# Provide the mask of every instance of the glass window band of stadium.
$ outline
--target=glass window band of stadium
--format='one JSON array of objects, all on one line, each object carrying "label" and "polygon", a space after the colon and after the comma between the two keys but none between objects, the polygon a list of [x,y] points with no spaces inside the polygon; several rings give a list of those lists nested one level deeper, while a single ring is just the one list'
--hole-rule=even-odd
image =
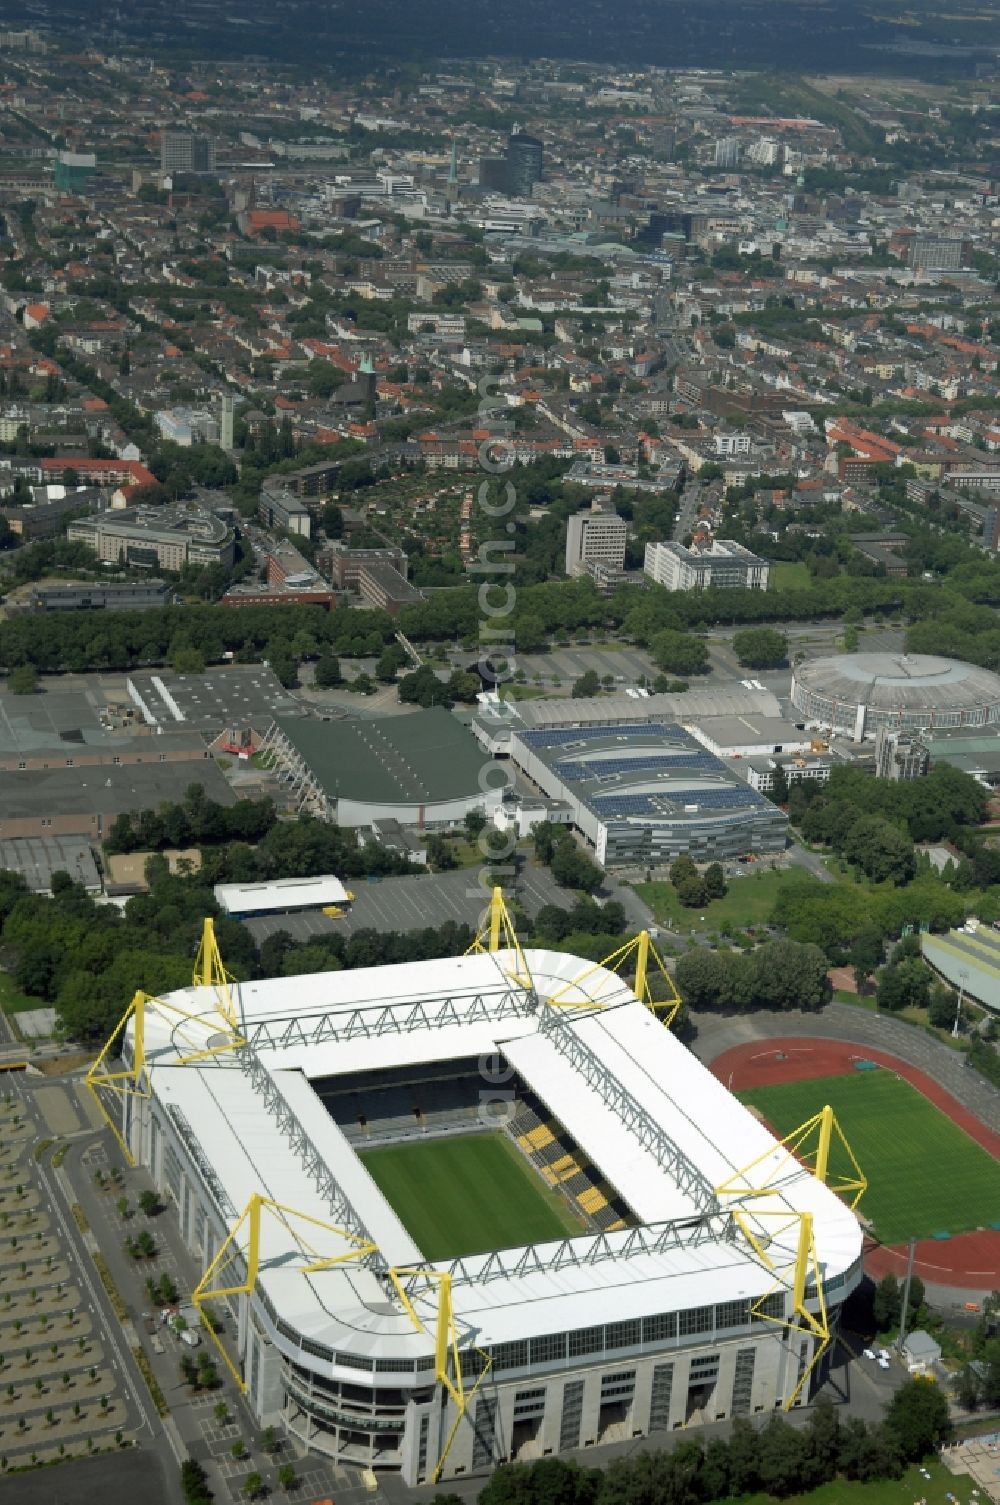
[{"label": "glass window band of stadium", "polygon": [[[559,1367],[580,1359],[591,1363],[626,1349],[656,1349],[668,1342],[680,1347],[706,1342],[713,1336],[785,1317],[785,1291],[779,1290],[758,1298],[749,1298],[546,1335],[461,1352],[463,1377],[476,1377],[482,1370],[488,1353],[493,1373],[523,1369]],[[258,1286],[255,1296],[268,1314],[277,1332],[300,1349],[301,1353],[343,1368],[379,1374],[410,1374],[434,1370],[434,1355],[410,1359],[374,1358],[341,1351],[300,1335],[276,1314],[266,1293]],[[857,1273],[855,1267],[824,1282],[824,1297],[843,1287]],[[806,1289],[806,1299],[816,1299],[815,1286]],[[759,1314],[750,1312],[753,1305],[759,1308]]]}]

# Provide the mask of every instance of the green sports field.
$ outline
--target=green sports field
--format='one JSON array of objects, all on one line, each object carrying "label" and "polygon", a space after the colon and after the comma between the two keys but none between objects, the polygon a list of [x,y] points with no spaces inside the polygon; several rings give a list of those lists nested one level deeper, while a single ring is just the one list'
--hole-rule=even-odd
[{"label": "green sports field", "polygon": [[388,1146],[361,1153],[361,1160],[427,1260],[436,1261],[554,1239],[583,1230],[564,1203],[530,1169],[504,1135],[490,1132]]},{"label": "green sports field", "polygon": [[[905,1081],[883,1070],[750,1089],[737,1095],[760,1111],[776,1135],[785,1136],[829,1102],[870,1184],[858,1210],[873,1221],[876,1233],[884,1243],[894,1244],[944,1231],[956,1234],[1000,1221],[1000,1163]],[[847,1171],[850,1165],[839,1144],[831,1153],[831,1172]]]}]

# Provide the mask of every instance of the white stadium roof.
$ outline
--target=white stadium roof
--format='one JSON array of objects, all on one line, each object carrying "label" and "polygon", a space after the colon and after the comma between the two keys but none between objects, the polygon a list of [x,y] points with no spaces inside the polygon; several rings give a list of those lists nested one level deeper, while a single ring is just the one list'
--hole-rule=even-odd
[{"label": "white stadium roof", "polygon": [[[775,1276],[732,1229],[726,1202],[713,1191],[760,1154],[775,1185],[743,1206],[744,1215],[771,1244],[769,1254],[779,1271],[794,1262],[799,1225],[792,1212],[812,1212],[818,1261],[828,1283],[858,1268],[862,1237],[856,1217],[835,1194],[778,1147],[772,1135],[636,1000],[618,975],[560,952],[526,951],[533,987],[515,979],[518,957],[510,951],[249,983],[232,988],[246,1047],[183,1065],[184,1058],[220,1041],[222,1027],[212,987],[186,989],[145,1006],[145,1048],[153,1095],[198,1162],[223,1218],[231,1228],[255,1192],[321,1221],[351,1226],[376,1244],[385,1264],[343,1265],[308,1276],[286,1266],[295,1242],[277,1220],[263,1219],[259,1284],[278,1319],[327,1348],[405,1358],[429,1354],[431,1337],[415,1331],[389,1286],[384,1268],[428,1264],[310,1084],[321,1079],[441,1060],[502,1055],[546,1104],[644,1226],[437,1264],[453,1270],[453,1302],[458,1328],[483,1345],[716,1302],[759,1298],[774,1287]],[[312,1228],[309,1239],[320,1256],[345,1255],[353,1246],[348,1234]],[[307,1142],[329,1173],[325,1189],[292,1140]],[[541,1002],[559,994],[560,1008]]]}]

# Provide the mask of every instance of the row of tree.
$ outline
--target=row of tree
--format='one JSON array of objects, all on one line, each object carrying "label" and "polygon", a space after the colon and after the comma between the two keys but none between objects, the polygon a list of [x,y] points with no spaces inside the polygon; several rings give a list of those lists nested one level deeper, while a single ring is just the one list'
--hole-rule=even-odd
[{"label": "row of tree", "polygon": [[[939,1387],[910,1379],[895,1393],[880,1423],[868,1424],[853,1415],[844,1422],[828,1398],[819,1399],[803,1427],[774,1416],[759,1430],[745,1418],[736,1418],[728,1439],[687,1437],[669,1450],[649,1450],[617,1457],[603,1469],[587,1468],[571,1460],[547,1458],[528,1464],[506,1464],[497,1469],[478,1497],[478,1505],[705,1505],[711,1501],[745,1498],[761,1491],[778,1498],[799,1495],[838,1479],[855,1482],[900,1478],[906,1466],[928,1456],[953,1435],[947,1402]],[[458,1495],[438,1494],[430,1505],[462,1505]]]},{"label": "row of tree", "polygon": [[179,653],[187,649],[203,663],[222,660],[225,653],[233,653],[239,662],[297,663],[318,656],[322,651],[353,656],[378,655],[394,634],[394,624],[388,614],[377,610],[328,612],[312,606],[246,607],[236,611],[217,605],[188,605],[182,614],[171,608],[159,611],[94,613],[89,611],[14,616],[0,622],[0,668],[9,669],[28,663],[43,671],[107,669],[122,670],[174,661]]},{"label": "row of tree", "polygon": [[113,821],[105,840],[105,848],[109,855],[197,846],[233,841],[258,842],[273,828],[277,820],[277,813],[271,798],[237,800],[231,807],[206,798],[202,784],[193,783],[187,788],[183,802],[163,802],[156,811],[123,812]]},{"label": "row of tree", "polygon": [[[770,622],[893,613],[904,605],[912,620],[927,622],[935,650],[1000,665],[1000,635],[989,607],[1000,603],[1000,566],[983,560],[958,567],[945,584],[839,577],[806,589],[755,591],[652,592],[626,585],[604,599],[589,580],[546,581],[519,589],[508,624],[518,653],[542,651],[562,635],[610,628],[654,648],[662,668],[677,674],[696,672],[704,663],[705,645],[691,634],[710,626],[733,624],[751,629]],[[309,607],[245,608],[238,612],[208,606],[188,609],[182,623],[174,612],[106,613],[97,624],[89,612],[61,614],[57,624],[43,614],[0,622],[0,668],[30,663],[43,670],[121,668],[170,662],[179,648],[190,647],[208,661],[220,660],[227,650],[252,661],[264,656],[294,665],[324,652],[377,657],[393,636],[395,625],[385,612],[340,610],[332,613]],[[403,608],[398,624],[412,642],[477,642],[484,615],[478,585],[460,585]],[[743,664],[761,669],[784,662],[788,647],[782,634],[766,630],[737,634],[734,644]],[[923,646],[913,628],[910,647]]]},{"label": "row of tree", "polygon": [[730,1010],[767,1009],[819,1009],[831,998],[827,960],[819,946],[787,940],[767,941],[749,953],[717,951],[706,948],[693,948],[678,958],[675,974],[677,988],[689,1007]]}]

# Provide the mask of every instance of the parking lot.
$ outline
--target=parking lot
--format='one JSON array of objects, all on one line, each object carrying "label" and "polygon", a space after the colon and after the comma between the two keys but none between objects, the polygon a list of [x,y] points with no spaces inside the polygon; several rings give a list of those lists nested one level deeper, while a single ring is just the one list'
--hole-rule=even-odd
[{"label": "parking lot", "polygon": [[[439,926],[448,921],[476,926],[489,899],[488,887],[480,886],[478,867],[438,874],[391,877],[373,883],[354,879],[355,900],[343,918],[331,919],[318,910],[249,918],[245,925],[258,944],[275,932],[284,930],[298,942],[334,932],[347,936],[367,927],[382,932],[403,932]],[[558,887],[547,871],[526,864],[517,880],[516,897],[532,917],[544,904],[555,903],[567,907],[573,897]]]},{"label": "parking lot", "polygon": [[[67,1457],[85,1457],[108,1446],[114,1450],[131,1438],[134,1415],[120,1388],[117,1359],[103,1339],[98,1315],[85,1290],[90,1277],[81,1269],[75,1248],[60,1228],[51,1188],[52,1169],[43,1165],[51,1139],[39,1139],[28,1101],[19,1093],[7,1089],[0,1104],[0,1364],[0,1470]],[[48,1120],[53,1111],[67,1130],[78,1122],[63,1088],[40,1089],[49,1096],[39,1104]],[[59,1093],[66,1104],[52,1100]]]}]

